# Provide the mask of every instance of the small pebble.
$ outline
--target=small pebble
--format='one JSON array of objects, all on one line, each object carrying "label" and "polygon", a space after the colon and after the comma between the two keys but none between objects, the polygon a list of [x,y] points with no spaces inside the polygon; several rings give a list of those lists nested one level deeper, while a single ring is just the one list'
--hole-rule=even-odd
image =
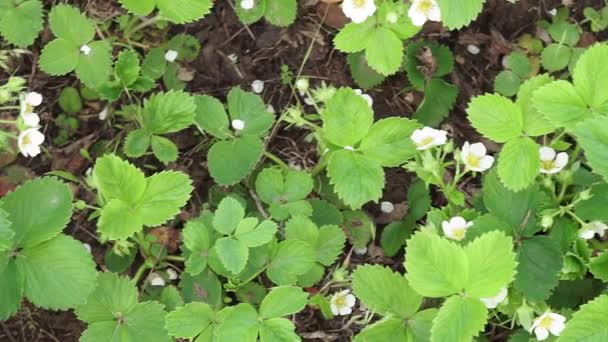
[{"label": "small pebble", "polygon": [[470,44],[468,45],[467,46],[467,50],[470,54],[474,55],[478,55],[480,52],[481,51],[479,47],[475,45],[471,44]]}]

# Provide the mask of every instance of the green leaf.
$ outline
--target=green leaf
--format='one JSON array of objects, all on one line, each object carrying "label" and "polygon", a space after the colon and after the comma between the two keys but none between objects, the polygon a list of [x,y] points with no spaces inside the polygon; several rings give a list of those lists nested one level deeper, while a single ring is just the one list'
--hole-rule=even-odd
[{"label": "green leaf", "polygon": [[394,316],[399,319],[406,320],[415,314],[418,310],[422,302],[422,297],[411,288],[405,277],[379,265],[363,265],[358,267],[353,274],[353,290],[355,295],[369,308],[373,311],[385,316]]},{"label": "green leaf", "polygon": [[433,322],[431,333],[431,342],[438,342],[450,341],[459,342],[466,342],[470,341],[482,331],[488,318],[488,313],[486,307],[480,300],[472,298],[466,298],[458,296],[452,296],[445,301]]},{"label": "green leaf", "polygon": [[396,73],[399,69],[404,57],[403,44],[400,38],[390,29],[382,27],[377,27],[374,31],[372,36],[369,41],[366,48],[365,53],[366,58],[370,67],[379,73],[386,76]]},{"label": "green leaf", "polygon": [[579,27],[577,24],[569,23],[565,20],[556,20],[548,27],[547,31],[552,39],[557,42],[571,46],[576,46],[580,38]]},{"label": "green leaf", "polygon": [[541,63],[544,69],[550,72],[562,70],[567,67],[572,56],[572,48],[568,46],[554,43],[549,45],[542,51],[541,56]]},{"label": "green leaf", "polygon": [[263,145],[259,138],[252,136],[244,136],[233,140],[216,142],[210,149],[207,155],[209,171],[214,180],[219,184],[225,186],[236,184],[246,177],[252,170],[263,153]]},{"label": "green leaf", "polygon": [[566,328],[562,332],[557,342],[598,342],[608,340],[608,295],[601,295],[594,300],[580,307],[566,324]]},{"label": "green leaf", "polygon": [[94,168],[93,174],[98,186],[98,188],[103,197],[107,199],[120,199],[130,204],[136,204],[143,194],[146,188],[146,181],[144,173],[128,162],[121,159],[115,155],[111,154],[107,154],[102,157],[97,159]]},{"label": "green leaf", "polygon": [[306,242],[312,246],[315,246],[319,238],[319,232],[317,227],[309,218],[301,216],[296,216],[288,221],[285,226],[284,230],[286,239],[293,240],[300,240]]},{"label": "green leaf", "polygon": [[508,55],[506,61],[508,66],[510,70],[512,70],[515,74],[524,79],[528,77],[531,73],[533,71],[533,67],[530,60],[526,55],[526,54],[520,51],[514,51]]},{"label": "green leaf", "polygon": [[142,223],[149,227],[158,226],[165,223],[179,213],[181,209],[187,202],[193,189],[192,182],[188,175],[184,173],[175,171],[165,171],[157,173],[146,179],[146,188],[139,202],[138,208],[142,216]]},{"label": "green leaf", "polygon": [[585,152],[585,155],[589,164],[593,169],[594,172],[602,176],[606,182],[608,179],[608,132],[603,128],[608,126],[608,117],[604,116],[589,119],[577,125],[575,129],[575,133],[578,142]]},{"label": "green leaf", "polygon": [[192,275],[197,275],[203,271],[207,266],[209,250],[211,246],[211,238],[209,228],[204,224],[203,220],[199,218],[199,219],[188,222],[182,231],[182,235],[184,244],[191,253],[185,263],[186,269],[185,271]]},{"label": "green leaf", "polygon": [[62,89],[58,99],[58,103],[61,109],[65,112],[69,114],[76,114],[82,110],[83,106],[81,98],[79,93],[77,89],[73,87],[67,87]]},{"label": "green leaf", "polygon": [[234,120],[238,119],[243,121],[245,124],[244,128],[240,133],[244,135],[251,135],[262,136],[274,124],[274,115],[268,112],[262,98],[258,95],[248,92],[246,92],[237,87],[231,89],[227,96],[228,108],[231,119]]},{"label": "green leaf", "polygon": [[532,100],[533,105],[539,112],[543,114],[547,120],[557,127],[565,127],[569,128],[573,127],[583,119],[590,117],[591,113],[584,101],[572,84],[562,80],[558,80],[548,84],[535,91]]},{"label": "green leaf", "polygon": [[130,132],[127,136],[124,143],[124,151],[127,156],[133,158],[137,158],[143,156],[148,150],[150,146],[151,140],[151,135],[146,130],[138,129]]},{"label": "green leaf", "polygon": [[446,118],[456,102],[458,94],[458,88],[451,84],[439,79],[431,79],[424,89],[424,99],[413,116],[413,118],[424,125],[432,127],[436,127]]},{"label": "green leaf", "polygon": [[62,38],[58,38],[48,43],[43,49],[38,62],[41,70],[51,75],[56,76],[64,75],[74,70],[78,64],[79,58],[79,52],[78,47],[71,42]]},{"label": "green leaf", "polygon": [[426,309],[427,310],[420,311],[413,316],[408,322],[411,329],[414,341],[430,341],[431,337],[431,331],[434,320],[439,310],[434,308]]},{"label": "green leaf", "polygon": [[340,225],[343,220],[342,214],[338,208],[334,205],[325,200],[317,199],[310,199],[308,201],[313,209],[313,213],[310,216],[311,220],[319,226],[328,225]]},{"label": "green leaf", "polygon": [[409,159],[414,157],[417,153],[416,146],[410,138],[412,134],[420,125],[415,121],[402,118],[392,117],[384,119],[378,121],[372,125],[368,133],[362,141],[360,149],[364,155],[379,162],[382,166],[389,167],[396,167],[404,163]]},{"label": "green leaf", "polygon": [[161,78],[165,72],[167,67],[167,62],[164,57],[166,52],[163,48],[152,48],[145,57],[142,66],[141,71],[142,75],[151,79],[154,80]]},{"label": "green leaf", "polygon": [[395,256],[401,249],[405,242],[411,235],[414,229],[415,221],[406,216],[406,220],[399,222],[393,222],[384,227],[381,237],[380,244],[385,255],[389,257]]},{"label": "green leaf", "polygon": [[80,242],[68,236],[61,234],[52,239],[32,247],[24,248],[16,260],[18,267],[24,278],[24,294],[33,304],[47,309],[62,310],[74,307],[85,302],[86,298],[93,290],[96,284],[97,272],[91,255]]},{"label": "green leaf", "polygon": [[14,191],[6,195],[0,204],[1,208],[8,214],[7,218],[12,224],[11,228],[14,232],[13,245],[24,248],[35,246],[56,236],[65,228],[72,215],[72,193],[67,185],[55,178],[40,178],[25,183]]},{"label": "green leaf", "polygon": [[132,50],[123,50],[118,56],[115,67],[116,76],[126,87],[132,84],[138,79],[140,71],[140,62],[138,54]]},{"label": "green leaf", "polygon": [[23,48],[33,44],[43,27],[43,6],[40,0],[29,0],[21,2],[17,7],[9,5],[7,8],[2,8],[2,13],[0,13],[0,35],[10,43]]},{"label": "green leaf", "polygon": [[245,210],[239,201],[232,197],[225,197],[220,203],[213,218],[213,225],[214,229],[223,234],[228,235],[234,232],[241,221],[245,216]]},{"label": "green leaf", "polygon": [[71,42],[80,48],[80,46],[89,43],[93,38],[95,34],[95,29],[92,21],[83,14],[75,7],[62,4],[60,4],[53,7],[49,15],[49,22],[52,32],[59,38],[61,38]]},{"label": "green leaf", "polygon": [[316,250],[316,261],[326,266],[330,266],[335,262],[342,252],[346,239],[344,232],[338,225],[325,225],[320,228],[317,242],[315,246]]},{"label": "green leaf", "polygon": [[266,220],[259,224],[254,230],[244,233],[239,233],[237,229],[236,238],[240,241],[244,243],[249,248],[261,246],[271,241],[275,235],[277,231],[277,224],[269,220]]},{"label": "green leaf", "polygon": [[188,274],[182,274],[181,276],[179,285],[185,302],[199,301],[208,303],[212,306],[217,308],[223,305],[222,298],[223,298],[222,289],[222,285],[219,280],[217,275],[209,269],[208,269],[195,276],[191,276]]},{"label": "green leaf", "polygon": [[526,137],[522,137],[508,141],[503,147],[498,158],[498,175],[505,186],[509,189],[515,191],[523,190],[532,184],[539,173],[540,165],[540,158],[539,147],[533,139]]},{"label": "green leaf", "polygon": [[200,130],[207,132],[220,139],[226,139],[230,137],[229,122],[228,116],[224,107],[220,101],[213,97],[205,95],[196,95],[194,99],[197,107],[194,117],[194,122]]},{"label": "green leaf", "polygon": [[271,281],[278,285],[291,285],[297,283],[297,277],[306,273],[315,263],[315,253],[313,247],[308,243],[298,240],[286,240],[278,244],[276,252],[266,270],[266,274]]},{"label": "green leaf", "polygon": [[209,14],[213,4],[211,0],[156,0],[159,11],[162,16],[177,24],[183,24],[195,21],[202,18],[206,15]]},{"label": "green leaf", "polygon": [[323,120],[323,136],[332,143],[342,147],[349,146],[353,147],[366,136],[373,122],[373,112],[366,101],[349,88],[341,88],[326,102],[326,108],[322,111],[321,116]]},{"label": "green leaf", "polygon": [[407,271],[407,278],[411,287],[423,296],[432,298],[443,297],[460,292],[467,284],[468,272],[468,265],[467,256],[460,246],[455,243],[428,232],[418,232],[407,242],[405,263],[405,267]]},{"label": "green leaf", "polygon": [[244,24],[251,24],[259,20],[264,16],[267,2],[263,0],[261,1],[254,2],[254,7],[251,9],[245,9],[240,6],[235,6],[235,11],[240,21]]},{"label": "green leaf", "polygon": [[533,104],[533,93],[535,95],[537,90],[553,81],[552,77],[546,74],[542,74],[526,80],[521,86],[517,95],[516,104],[520,107],[523,114],[524,124],[524,132],[530,136],[538,136],[547,134],[552,132],[557,128],[546,117],[537,110]]},{"label": "green leaf", "polygon": [[508,70],[504,70],[496,76],[494,84],[494,89],[496,92],[509,97],[515,95],[518,91],[520,87],[522,81],[520,77],[512,71]]},{"label": "green leaf", "polygon": [[450,30],[459,29],[467,25],[476,18],[481,11],[483,7],[484,0],[464,0],[460,1],[442,0],[438,0],[437,2],[440,8],[442,16],[441,20],[445,26],[447,26]]},{"label": "green leaf", "polygon": [[290,25],[295,21],[296,17],[298,4],[297,4],[296,0],[266,0],[266,6],[265,17],[271,24],[284,27]]},{"label": "green leaf", "polygon": [[334,38],[334,44],[337,49],[343,52],[352,53],[365,50],[374,36],[376,22],[373,20],[367,20],[362,23],[349,23],[344,27],[340,31]]},{"label": "green leaf", "polygon": [[603,252],[597,256],[590,259],[589,264],[589,268],[590,272],[594,275],[594,277],[608,283],[608,252]]},{"label": "green leaf", "polygon": [[151,144],[152,150],[157,159],[166,165],[167,164],[176,161],[178,158],[179,151],[178,150],[177,145],[170,140],[166,138],[159,136],[152,136],[151,140]]},{"label": "green leaf", "polygon": [[120,312],[125,313],[129,311],[137,302],[139,293],[134,283],[125,277],[121,277],[116,274],[108,272],[99,273],[95,290],[87,298],[86,303],[77,307],[75,312],[79,319],[88,323],[92,323],[104,321],[110,321],[115,319],[114,313]]},{"label": "green leaf", "polygon": [[549,237],[545,236],[536,236],[528,240],[524,240],[518,254],[518,263],[517,272],[514,284],[515,288],[523,293],[526,298],[531,301],[538,302],[545,300],[549,297],[553,288],[557,285],[560,275],[563,263],[563,257],[559,247],[556,242]]},{"label": "green leaf", "polygon": [[150,14],[154,9],[156,4],[156,0],[119,0],[123,7],[125,7],[129,12],[137,15],[144,16]]},{"label": "green leaf", "polygon": [[193,122],[194,114],[197,108],[193,97],[185,92],[172,90],[165,93],[158,93],[145,100],[142,115],[143,122],[142,123],[145,129],[154,134],[166,134],[180,131],[190,126]]},{"label": "green leaf", "polygon": [[[432,41],[418,41],[420,42],[409,43],[407,47],[407,52],[405,68],[407,72],[407,77],[416,90],[422,91],[431,84],[426,85],[427,81],[430,83],[434,81],[439,81],[439,78],[448,74],[453,70],[454,66],[453,55],[449,47],[437,43]],[[422,70],[428,70],[428,76]],[[434,66],[430,66],[431,62]]]},{"label": "green leaf", "polygon": [[134,207],[119,199],[116,198],[111,200],[102,208],[98,225],[98,230],[104,239],[114,240],[127,239],[143,228],[143,217],[141,209]]},{"label": "green leaf", "polygon": [[217,240],[214,247],[218,254],[220,260],[226,269],[234,274],[240,273],[246,266],[249,255],[249,250],[245,243],[230,237],[225,237]]},{"label": "green leaf", "polygon": [[308,301],[308,293],[304,292],[300,287],[292,286],[280,286],[272,289],[263,300],[260,306],[259,312],[262,319],[279,318],[297,313],[304,309]]},{"label": "green leaf", "polygon": [[595,221],[593,220],[608,222],[608,184],[604,183],[600,183],[591,187],[591,199],[577,202],[575,206],[575,212],[578,217],[586,221]]},{"label": "green leaf", "polygon": [[78,77],[87,87],[94,89],[98,87],[110,78],[109,77],[112,71],[112,53],[110,44],[104,41],[96,41],[89,44],[88,45],[91,49],[90,55],[86,55],[81,53],[77,64],[75,70]]},{"label": "green leaf", "polygon": [[485,298],[494,297],[514,279],[516,265],[512,239],[501,232],[494,231],[483,235],[467,245],[464,250],[468,260],[468,272],[469,276],[465,288],[465,293],[469,296],[475,298]]},{"label": "green leaf", "polygon": [[574,85],[579,94],[590,107],[595,110],[604,114],[608,114],[608,92],[605,91],[608,87],[608,67],[603,63],[608,57],[608,46],[605,44],[595,44],[584,52],[578,61],[573,74]]},{"label": "green leaf", "polygon": [[[15,233],[11,228],[12,224],[8,218],[8,213],[0,208],[0,253],[5,251],[9,251],[13,246],[14,241]],[[4,260],[0,258],[0,268],[3,264]]]},{"label": "green leaf", "polygon": [[358,52],[356,53],[351,53],[347,55],[347,62],[350,68],[351,74],[353,78],[357,85],[364,89],[369,89],[382,83],[386,78],[386,77],[380,74],[371,68],[368,63],[363,52]]},{"label": "green leaf", "polygon": [[522,133],[523,127],[523,116],[520,108],[507,98],[494,94],[489,94],[473,98],[467,109],[468,117],[473,127],[475,128],[486,137],[500,143],[519,137]]},{"label": "green leaf", "polygon": [[252,305],[246,303],[242,303],[230,308],[225,316],[222,323],[218,327],[216,337],[218,341],[231,341],[254,342],[256,341],[259,327],[259,319],[258,314]]},{"label": "green leaf", "polygon": [[302,340],[295,332],[295,326],[290,320],[282,318],[274,318],[262,321],[259,328],[260,338],[260,342],[298,342]]},{"label": "green leaf", "polygon": [[386,317],[379,321],[369,325],[356,335],[353,341],[356,342],[366,342],[389,341],[411,341],[412,336],[410,330],[404,326],[402,320],[391,317]]},{"label": "green leaf", "polygon": [[9,259],[8,253],[4,253],[0,252],[0,320],[5,320],[16,313],[19,309],[23,297],[24,285],[24,280],[23,273],[18,268],[17,263]]},{"label": "green leaf", "polygon": [[285,174],[276,168],[265,168],[257,177],[255,184],[256,186],[256,191],[263,202],[269,204],[291,202],[304,199],[309,195],[313,188],[313,181],[311,175],[303,171],[288,170]]},{"label": "green leaf", "polygon": [[376,201],[381,197],[384,186],[384,172],[380,164],[373,160],[365,156],[349,150],[339,150],[331,154],[327,169],[330,181],[339,197],[347,205],[354,209],[358,209],[364,204],[371,201]]},{"label": "green leaf", "polygon": [[216,315],[212,308],[207,303],[194,302],[178,308],[167,315],[165,327],[169,334],[169,335],[180,338],[189,339],[193,339],[200,334],[211,325]]}]

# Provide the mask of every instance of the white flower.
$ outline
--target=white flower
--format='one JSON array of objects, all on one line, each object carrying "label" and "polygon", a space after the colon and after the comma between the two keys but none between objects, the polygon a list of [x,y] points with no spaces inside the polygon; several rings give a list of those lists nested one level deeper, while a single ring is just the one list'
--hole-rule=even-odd
[{"label": "white flower", "polygon": [[254,5],[254,0],[242,0],[240,3],[241,8],[246,10],[250,10],[253,9]]},{"label": "white flower", "polygon": [[309,86],[309,82],[307,78],[299,78],[296,82],[295,84],[296,88],[299,92],[301,96],[304,96],[305,92],[308,90]]},{"label": "white flower", "polygon": [[467,45],[467,50],[470,54],[474,55],[478,55],[481,51],[479,47],[475,45],[471,44]]},{"label": "white flower", "polygon": [[159,274],[155,273],[151,273],[148,278],[151,286],[165,286],[165,282],[164,280]]},{"label": "white flower", "polygon": [[360,23],[364,22],[367,18],[375,13],[376,9],[375,5],[374,0],[344,0],[342,4],[342,9],[346,17],[350,18],[354,23]]},{"label": "white flower", "polygon": [[547,339],[550,333],[558,337],[564,329],[565,325],[566,318],[561,315],[547,311],[539,317],[535,319],[531,328],[530,331],[535,333],[537,340],[541,341]]},{"label": "white flower", "polygon": [[473,171],[482,172],[487,170],[492,167],[494,161],[494,157],[486,155],[487,154],[487,150],[483,143],[477,143],[471,144],[466,141],[462,148],[461,157],[463,162],[467,168]]},{"label": "white flower", "polygon": [[541,162],[540,172],[546,174],[553,174],[557,173],[563,169],[568,163],[569,157],[566,152],[562,152],[556,155],[556,151],[549,147],[544,146],[539,149]]},{"label": "white flower", "polygon": [[88,56],[92,51],[92,49],[87,45],[82,45],[80,49],[80,52],[86,56]]},{"label": "white flower", "polygon": [[388,201],[384,201],[380,203],[380,205],[381,211],[384,213],[389,214],[393,212],[395,208],[393,204],[394,203],[392,203]]},{"label": "white flower", "polygon": [[354,295],[350,294],[350,290],[343,290],[343,291],[335,293],[330,300],[330,304],[331,310],[334,315],[347,315],[351,314],[353,308],[356,302],[356,299]]},{"label": "white flower", "polygon": [[169,267],[166,271],[167,274],[169,279],[172,280],[174,280],[178,278],[176,271],[170,268]]},{"label": "white flower", "polygon": [[254,80],[251,85],[251,87],[254,93],[259,94],[263,92],[264,88],[264,82],[260,80]]},{"label": "white flower", "polygon": [[236,120],[232,120],[231,125],[234,130],[240,131],[244,129],[245,127],[245,123],[243,120],[235,119]]},{"label": "white flower", "polygon": [[507,288],[502,288],[496,296],[488,298],[480,298],[480,299],[485,305],[488,309],[492,309],[497,307],[500,303],[504,301],[507,296],[508,293]]},{"label": "white flower", "polygon": [[176,60],[178,56],[178,52],[174,50],[168,50],[165,55],[164,57],[166,61],[171,63],[175,61]]},{"label": "white flower", "polygon": [[34,112],[34,108],[41,104],[43,99],[42,95],[36,92],[30,92],[20,98],[21,105],[20,112],[21,117],[25,125],[29,127],[38,127],[40,122],[40,118],[37,113]]},{"label": "white flower", "polygon": [[447,131],[437,130],[430,127],[424,127],[421,129],[417,129],[412,133],[411,139],[416,145],[418,150],[426,150],[435,146],[439,146],[445,144],[447,140]]},{"label": "white flower", "polygon": [[427,20],[436,21],[441,21],[441,12],[439,6],[435,0],[413,0],[412,4],[409,10],[408,14],[413,24],[417,26],[423,26]]},{"label": "white flower", "polygon": [[445,236],[451,239],[459,241],[464,239],[466,235],[466,230],[472,226],[473,222],[467,222],[463,217],[457,216],[450,219],[450,221],[442,221],[442,229]]},{"label": "white flower", "polygon": [[371,96],[367,94],[364,94],[362,90],[360,89],[354,89],[355,93],[363,98],[368,104],[371,108],[373,105],[373,100]]},{"label": "white flower", "polygon": [[31,128],[21,131],[18,137],[18,146],[22,154],[26,157],[34,157],[41,153],[40,145],[44,142],[45,136],[35,128]]},{"label": "white flower", "polygon": [[354,250],[353,250],[356,255],[364,255],[366,254],[368,250],[367,246],[363,246],[365,247],[354,248]]},{"label": "white flower", "polygon": [[21,115],[21,116],[25,125],[29,127],[36,128],[39,126],[40,121],[40,117],[35,113],[25,113]]},{"label": "white flower", "polygon": [[607,231],[608,229],[608,225],[604,224],[603,222],[597,221],[593,221],[584,226],[582,230],[580,231],[579,236],[580,237],[587,240],[594,238],[595,234],[599,235],[600,237],[604,237],[606,229]]},{"label": "white flower", "polygon": [[37,107],[38,106],[42,103],[43,97],[42,95],[36,92],[30,92],[25,95],[25,102],[33,107]]}]

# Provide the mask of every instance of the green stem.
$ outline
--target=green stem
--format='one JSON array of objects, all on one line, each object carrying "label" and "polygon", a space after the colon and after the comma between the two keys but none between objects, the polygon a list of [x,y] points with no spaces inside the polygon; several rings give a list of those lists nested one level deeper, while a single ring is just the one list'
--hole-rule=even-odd
[{"label": "green stem", "polygon": [[141,23],[133,28],[125,32],[125,38],[128,40],[135,33],[142,29],[152,25],[156,23],[158,21],[162,19],[160,16],[155,16],[155,17],[145,20]]},{"label": "green stem", "polygon": [[6,132],[2,130],[0,130],[0,135],[1,135],[15,139],[18,139],[17,135],[16,135],[12,133]]},{"label": "green stem", "polygon": [[315,177],[317,175],[323,170],[324,170],[327,164],[327,157],[326,159],[323,155],[321,158],[312,170],[311,172],[311,176]]},{"label": "green stem", "polygon": [[5,110],[20,109],[20,106],[0,106],[0,110]]},{"label": "green stem", "polygon": [[247,284],[256,278],[263,272],[266,270],[266,267],[263,267],[263,268],[255,273],[250,277],[240,284],[239,285],[235,291],[239,289],[243,286]]},{"label": "green stem", "polygon": [[164,258],[167,260],[169,260],[179,262],[185,262],[185,258],[181,256],[177,256],[169,255]]},{"label": "green stem", "polygon": [[289,166],[279,158],[275,155],[270,152],[266,151],[264,151],[264,156],[269,159],[276,163],[278,165],[285,170],[289,170]]},{"label": "green stem", "polygon": [[16,122],[16,120],[0,120],[0,124],[15,124]]},{"label": "green stem", "polygon": [[135,274],[133,278],[133,282],[136,284],[139,283],[140,280],[143,275],[144,272],[149,269],[149,266],[145,263],[143,263],[138,269]]}]

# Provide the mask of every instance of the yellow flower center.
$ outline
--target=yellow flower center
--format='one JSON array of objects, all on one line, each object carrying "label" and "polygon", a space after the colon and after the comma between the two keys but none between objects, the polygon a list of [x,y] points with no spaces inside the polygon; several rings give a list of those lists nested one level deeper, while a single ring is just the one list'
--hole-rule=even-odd
[{"label": "yellow flower center", "polygon": [[365,6],[367,0],[353,0],[353,3],[355,7],[361,8]]},{"label": "yellow flower center", "polygon": [[33,106],[32,106],[28,103],[26,103],[25,108],[25,113],[32,113],[33,111]]},{"label": "yellow flower center", "polygon": [[417,145],[420,146],[425,146],[431,144],[433,142],[434,138],[429,136],[430,137],[426,137]]},{"label": "yellow flower center", "polygon": [[337,296],[337,298],[335,300],[335,304],[337,307],[341,307],[346,306],[346,300],[345,296]]},{"label": "yellow flower center", "polygon": [[549,329],[551,326],[553,322],[553,320],[550,316],[546,316],[540,321],[539,326],[545,328],[545,329]]},{"label": "yellow flower center", "polygon": [[29,145],[31,142],[29,135],[28,136],[27,134],[23,136],[23,141],[22,139],[23,145]]},{"label": "yellow flower center", "polygon": [[545,170],[549,171],[555,168],[555,164],[553,160],[549,160],[545,161],[542,161],[542,168]]},{"label": "yellow flower center", "polygon": [[463,239],[465,237],[466,229],[462,228],[458,228],[458,229],[453,230],[453,234],[456,239],[459,240]]},{"label": "yellow flower center", "polygon": [[432,0],[423,0],[418,3],[418,11],[422,12],[423,13],[429,13],[432,8],[433,8],[433,4]]},{"label": "yellow flower center", "polygon": [[475,155],[469,154],[467,157],[467,164],[472,167],[479,167],[480,161],[481,159]]}]

